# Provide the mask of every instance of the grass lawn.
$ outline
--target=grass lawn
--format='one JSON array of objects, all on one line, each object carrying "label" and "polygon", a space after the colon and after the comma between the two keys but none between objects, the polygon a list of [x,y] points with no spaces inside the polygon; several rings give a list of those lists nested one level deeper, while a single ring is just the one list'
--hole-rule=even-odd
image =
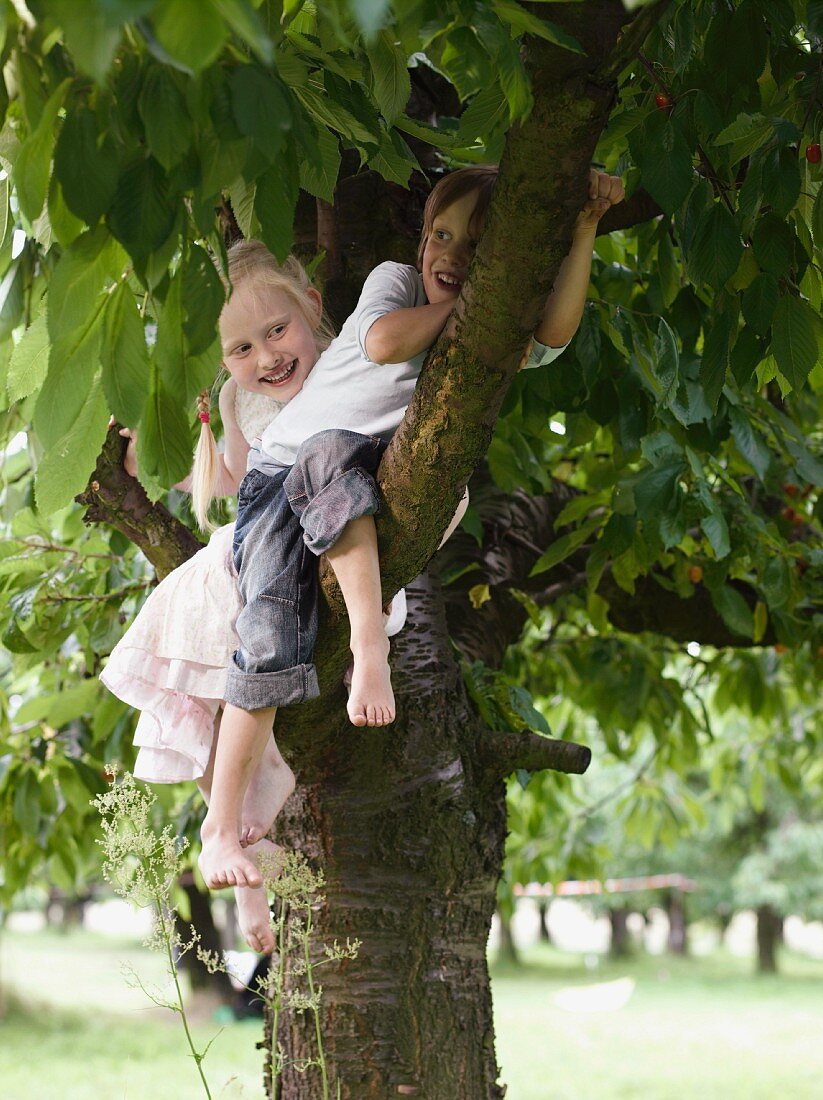
[{"label": "grass lawn", "polygon": [[[643,956],[620,964],[604,962],[591,972],[579,957],[536,946],[525,953],[522,968],[496,965],[493,973],[498,1054],[510,1100],[774,1100],[817,1100],[823,1076],[823,963],[784,955],[782,975],[768,979],[751,976],[751,962],[722,955],[690,960]],[[5,1019],[0,1019],[0,1093],[5,1100],[191,1100],[204,1095],[186,1050],[179,1020],[150,1005],[142,991],[129,987],[120,972],[121,962],[131,963],[148,986],[162,980],[162,961],[133,943],[87,933],[16,933],[0,937],[0,977],[7,992]],[[225,1025],[210,1050],[204,1066],[215,1098],[261,1098],[261,1053],[254,1048],[262,1033],[257,1022]],[[207,1014],[194,1027],[201,1046],[220,1029]],[[33,974],[39,985],[35,991],[28,985]],[[476,1100],[456,1097],[425,1100]]]}]

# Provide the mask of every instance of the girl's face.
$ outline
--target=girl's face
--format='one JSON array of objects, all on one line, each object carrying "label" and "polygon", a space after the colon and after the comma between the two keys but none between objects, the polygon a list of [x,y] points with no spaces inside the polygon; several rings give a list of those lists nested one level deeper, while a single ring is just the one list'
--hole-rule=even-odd
[{"label": "girl's face", "polygon": [[433,304],[457,298],[465,281],[477,242],[469,227],[479,196],[474,190],[442,209],[434,219],[431,232],[426,243],[422,258],[421,271],[425,293],[429,303]]},{"label": "girl's face", "polygon": [[[219,326],[224,364],[240,388],[274,397],[279,401],[287,402],[299,392],[319,355],[315,334],[305,315],[290,295],[281,290],[257,283],[251,277],[236,287],[220,315]],[[319,321],[322,300],[316,290],[305,291],[309,307],[315,309]]]}]

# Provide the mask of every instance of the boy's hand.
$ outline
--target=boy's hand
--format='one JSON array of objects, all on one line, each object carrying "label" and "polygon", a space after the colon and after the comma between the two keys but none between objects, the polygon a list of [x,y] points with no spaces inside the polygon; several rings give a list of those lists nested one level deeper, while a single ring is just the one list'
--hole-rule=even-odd
[{"label": "boy's hand", "polygon": [[589,183],[589,196],[575,223],[574,232],[595,230],[599,220],[610,208],[623,200],[625,196],[624,186],[620,177],[607,174],[591,168]]}]

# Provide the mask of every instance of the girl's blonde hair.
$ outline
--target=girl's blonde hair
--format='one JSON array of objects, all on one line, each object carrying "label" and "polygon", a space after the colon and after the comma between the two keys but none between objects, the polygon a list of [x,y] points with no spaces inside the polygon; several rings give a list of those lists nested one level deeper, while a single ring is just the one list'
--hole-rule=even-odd
[{"label": "girl's blonde hair", "polygon": [[[303,315],[316,337],[318,349],[322,351],[329,345],[335,334],[330,322],[307,293],[313,286],[301,263],[291,254],[281,265],[262,242],[255,240],[240,240],[227,250],[227,279],[223,278],[227,297],[242,284],[252,280],[260,289],[273,289],[288,295]],[[220,470],[219,455],[210,423],[211,396],[217,387],[219,374],[211,391],[207,390],[198,395],[197,408],[202,427],[195,452],[192,479],[193,512],[201,529],[208,533],[216,528],[208,516],[210,503],[215,498]]]}]

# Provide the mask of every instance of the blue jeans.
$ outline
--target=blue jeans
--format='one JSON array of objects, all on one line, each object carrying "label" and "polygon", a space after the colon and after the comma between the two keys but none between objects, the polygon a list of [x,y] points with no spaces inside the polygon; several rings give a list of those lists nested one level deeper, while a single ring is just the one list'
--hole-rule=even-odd
[{"label": "blue jeans", "polygon": [[302,702],[320,694],[313,660],[317,629],[318,593],[317,557],[334,545],[350,520],[379,511],[380,499],[374,476],[386,445],[381,440],[343,430],[328,430],[311,437],[300,447],[294,466],[271,475],[251,469],[240,485],[233,551],[244,607],[236,622],[240,643],[228,671],[225,700],[247,711]]}]

